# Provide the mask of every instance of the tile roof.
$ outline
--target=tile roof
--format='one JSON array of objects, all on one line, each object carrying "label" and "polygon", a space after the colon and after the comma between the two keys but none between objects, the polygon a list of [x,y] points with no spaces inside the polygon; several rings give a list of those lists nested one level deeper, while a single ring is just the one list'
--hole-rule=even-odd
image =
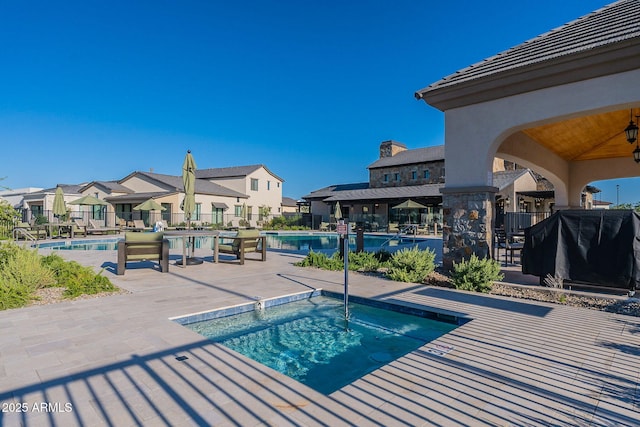
[{"label": "tile roof", "polygon": [[103,188],[112,192],[127,193],[132,193],[132,190],[116,181],[94,181],[87,184],[82,187],[81,191],[83,191],[87,188],[93,185]]},{"label": "tile roof", "polygon": [[[356,183],[330,186],[314,191],[302,198],[309,200],[316,199],[328,202],[339,201],[371,200],[407,198],[434,197],[441,197],[440,189],[445,187],[445,183],[405,186],[397,187],[369,188],[369,183]],[[525,174],[532,173],[527,169],[520,169],[516,170],[495,172],[493,175],[494,178],[493,185],[501,190],[503,189]]]},{"label": "tile roof", "polygon": [[420,185],[396,187],[376,188],[359,189],[344,191],[338,191],[324,200],[328,202],[333,201],[344,201],[367,200],[385,199],[408,198],[437,197],[441,197],[440,189],[444,187],[444,184],[427,184]]},{"label": "tile roof", "polygon": [[498,188],[501,190],[514,183],[519,177],[532,173],[527,169],[518,169],[514,170],[500,171],[493,173],[493,186]]},{"label": "tile roof", "polygon": [[273,173],[263,164],[257,164],[255,165],[239,166],[219,168],[200,169],[196,170],[196,177],[200,179],[220,178],[237,177],[246,176],[261,168],[263,168],[273,176],[283,182],[285,181]]},{"label": "tile roof", "polygon": [[163,191],[158,192],[143,192],[135,193],[113,196],[108,196],[104,198],[106,201],[113,202],[124,203],[122,202],[133,201],[140,202],[145,201],[149,199],[155,198],[162,197],[178,193],[178,191]]},{"label": "tile roof", "polygon": [[295,199],[288,197],[284,197],[283,195],[282,200],[282,206],[296,207],[297,206],[297,202]]},{"label": "tile roof", "polygon": [[619,0],[566,24],[493,56],[454,73],[418,91],[416,96],[441,88],[458,85],[465,82],[482,79],[490,76],[540,64],[561,58],[582,54],[586,52],[640,38],[640,0]]},{"label": "tile roof", "polygon": [[379,159],[368,166],[369,169],[372,169],[391,166],[412,164],[443,160],[445,159],[444,150],[445,145],[439,145],[437,146],[426,147],[415,149],[411,149],[402,151],[390,157],[384,157]]},{"label": "tile roof", "polygon": [[[195,188],[195,192],[198,194],[204,194],[233,197],[248,198],[248,196],[244,194],[204,179],[196,179]],[[146,172],[137,172],[137,174],[146,176],[173,188],[176,191],[183,192],[184,190],[183,181],[181,176],[168,175]]]},{"label": "tile roof", "polygon": [[313,191],[307,195],[303,196],[303,199],[322,199],[331,196],[335,192],[340,191],[344,191],[369,188],[369,182],[365,182],[363,183],[354,183],[333,185],[329,186]]}]

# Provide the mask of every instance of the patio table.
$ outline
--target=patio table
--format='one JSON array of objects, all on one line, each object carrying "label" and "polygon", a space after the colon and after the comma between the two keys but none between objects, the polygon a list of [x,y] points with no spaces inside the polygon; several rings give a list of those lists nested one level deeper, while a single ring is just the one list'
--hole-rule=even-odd
[{"label": "patio table", "polygon": [[[194,265],[203,263],[201,259],[193,257],[193,251],[196,237],[213,237],[215,242],[219,237],[219,231],[215,230],[173,230],[171,231],[165,231],[164,235],[169,237],[172,236],[181,237],[183,241],[183,255],[182,259],[175,263],[184,267],[188,265]],[[186,246],[190,246],[189,253],[187,256]],[[217,245],[213,246],[217,248]]]}]

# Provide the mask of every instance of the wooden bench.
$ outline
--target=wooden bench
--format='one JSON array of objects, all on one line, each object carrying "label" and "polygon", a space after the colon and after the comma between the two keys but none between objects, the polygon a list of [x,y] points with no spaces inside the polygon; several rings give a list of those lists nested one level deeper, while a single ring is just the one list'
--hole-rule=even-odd
[{"label": "wooden bench", "polygon": [[236,236],[228,238],[233,240],[231,244],[219,244],[219,239],[215,239],[214,250],[214,262],[219,262],[218,257],[219,253],[232,254],[238,258],[240,264],[243,265],[245,260],[245,253],[261,253],[261,261],[266,261],[266,236],[261,236],[259,230],[255,229],[247,229],[245,230],[239,230]]},{"label": "wooden bench", "polygon": [[163,233],[151,233],[125,232],[125,239],[118,241],[118,258],[117,275],[123,275],[126,269],[126,263],[130,261],[158,260],[161,272],[166,273],[169,269],[169,241],[165,239]]}]

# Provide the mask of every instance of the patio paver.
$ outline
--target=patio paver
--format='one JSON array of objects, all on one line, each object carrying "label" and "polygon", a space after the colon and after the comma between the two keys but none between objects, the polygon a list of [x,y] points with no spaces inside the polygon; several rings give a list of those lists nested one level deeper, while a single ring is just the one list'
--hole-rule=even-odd
[{"label": "patio paver", "polygon": [[[355,295],[458,312],[474,319],[435,341],[455,348],[442,358],[427,351],[432,342],[337,391],[328,397],[215,343],[211,343],[168,318],[318,288],[341,292],[343,273],[293,267],[300,255],[269,252],[267,262],[248,261],[244,266],[211,263],[211,251],[197,250],[196,255],[206,257],[206,263],[184,269],[172,264],[167,274],[132,264],[124,276],[115,276],[116,251],[60,251],[65,258],[106,269],[104,275],[131,293],[0,312],[0,426],[79,425],[209,425],[224,426],[295,425],[299,426],[484,425],[637,425],[640,406],[640,319],[592,310],[401,283],[351,273],[350,292]],[[17,412],[10,402],[26,404],[28,412]],[[182,255],[172,251],[172,259]]]}]

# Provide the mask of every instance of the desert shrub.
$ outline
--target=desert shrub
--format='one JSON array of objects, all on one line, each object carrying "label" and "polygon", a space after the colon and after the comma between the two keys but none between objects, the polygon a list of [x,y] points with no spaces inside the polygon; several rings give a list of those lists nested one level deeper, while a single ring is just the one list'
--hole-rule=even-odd
[{"label": "desert shrub", "polygon": [[429,249],[425,250],[421,250],[416,247],[409,249],[403,249],[394,253],[388,261],[388,267],[387,276],[391,279],[397,281],[420,283],[424,281],[427,276],[435,270],[435,252]]},{"label": "desert shrub", "polygon": [[102,292],[111,292],[117,289],[110,281],[107,277],[95,273],[92,268],[83,266],[74,261],[66,261],[57,254],[52,254],[42,258],[43,264],[50,268],[54,275],[57,285],[66,288],[63,294],[65,297],[70,298],[85,294],[94,294]]},{"label": "desert shrub", "polygon": [[55,277],[51,270],[42,264],[41,259],[36,250],[32,250],[21,248],[15,245],[3,245],[1,249],[0,262],[0,309],[14,308],[24,306],[32,298],[35,291],[40,288],[51,285],[55,283]]},{"label": "desert shrub", "polygon": [[349,252],[349,270],[360,271],[375,271],[380,267],[380,263],[375,253],[371,252],[361,251],[363,252]]},{"label": "desert shrub", "polygon": [[335,253],[330,257],[323,253],[318,252],[310,251],[308,255],[302,260],[294,264],[297,266],[306,267],[314,267],[329,270],[339,270],[344,268],[344,263],[338,252]]},{"label": "desert shrub", "polygon": [[456,289],[476,291],[487,293],[491,290],[494,281],[502,280],[504,276],[500,272],[500,263],[489,258],[480,259],[473,253],[469,260],[463,260],[459,263],[454,263],[454,267],[451,275],[452,281]]}]

